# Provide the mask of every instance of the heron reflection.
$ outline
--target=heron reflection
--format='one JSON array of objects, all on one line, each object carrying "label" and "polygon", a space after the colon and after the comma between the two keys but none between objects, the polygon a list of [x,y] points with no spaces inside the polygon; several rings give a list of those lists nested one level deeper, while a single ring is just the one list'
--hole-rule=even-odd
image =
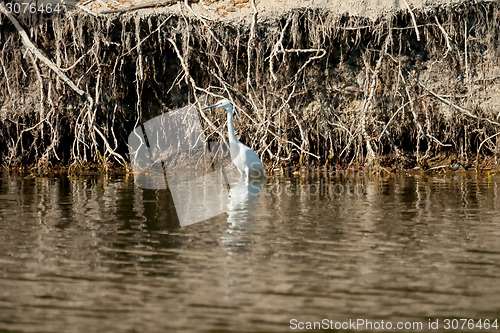
[{"label": "heron reflection", "polygon": [[258,178],[251,178],[249,179],[241,178],[236,182],[232,184],[229,193],[229,200],[227,208],[227,221],[229,225],[226,233],[221,239],[222,242],[227,245],[238,246],[243,246],[249,243],[249,239],[245,236],[253,234],[252,224],[247,222],[252,220],[254,214],[258,206],[258,199],[262,194],[262,189],[266,179],[263,176]]}]

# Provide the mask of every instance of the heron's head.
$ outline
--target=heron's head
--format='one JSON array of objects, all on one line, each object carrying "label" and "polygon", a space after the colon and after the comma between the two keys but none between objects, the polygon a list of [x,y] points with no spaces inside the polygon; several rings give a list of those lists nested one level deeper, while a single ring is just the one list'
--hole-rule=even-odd
[{"label": "heron's head", "polygon": [[228,113],[233,114],[233,110],[239,120],[241,118],[235,108],[234,110],[233,107],[230,101],[226,99],[222,99],[215,104],[208,106],[202,109],[203,110],[220,107],[223,107],[226,111]]}]

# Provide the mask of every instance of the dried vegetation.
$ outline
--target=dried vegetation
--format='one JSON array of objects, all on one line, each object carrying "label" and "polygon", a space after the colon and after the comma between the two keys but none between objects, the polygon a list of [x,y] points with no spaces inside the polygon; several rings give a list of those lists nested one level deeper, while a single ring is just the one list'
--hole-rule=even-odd
[{"label": "dried vegetation", "polygon": [[[395,12],[373,21],[362,17],[337,16],[326,10],[312,9],[294,10],[281,17],[260,20],[255,3],[251,2],[254,13],[249,24],[220,21],[207,21],[184,4],[177,4],[178,11],[145,16],[140,13],[106,16],[77,11],[34,27],[23,25],[32,44],[60,70],[59,74],[43,62],[23,44],[19,31],[5,15],[0,18],[0,163],[6,167],[33,164],[42,169],[61,163],[76,166],[91,162],[106,168],[112,163],[123,164],[127,161],[127,136],[137,125],[166,111],[192,103],[203,106],[221,97],[232,99],[243,117],[237,128],[242,141],[253,147],[269,164],[372,165],[428,166],[438,156],[451,156],[467,166],[487,158],[496,160],[500,153],[500,4],[495,1],[465,1],[458,5],[440,5],[424,9]],[[224,133],[224,118],[219,114],[203,114],[208,137],[219,139]],[[75,85],[67,84],[61,73]]]}]

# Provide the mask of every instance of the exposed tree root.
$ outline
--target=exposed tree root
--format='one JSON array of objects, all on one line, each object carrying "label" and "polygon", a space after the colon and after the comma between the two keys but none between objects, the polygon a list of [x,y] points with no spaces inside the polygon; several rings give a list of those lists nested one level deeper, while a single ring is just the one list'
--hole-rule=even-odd
[{"label": "exposed tree root", "polygon": [[[146,16],[138,12],[118,16],[92,15],[83,11],[74,11],[43,24],[31,27],[10,17],[1,3],[0,67],[0,163],[6,167],[37,163],[42,169],[60,160],[73,166],[93,162],[106,169],[111,162],[126,163],[127,137],[134,127],[166,111],[192,103],[201,107],[221,97],[229,98],[244,117],[237,127],[241,140],[254,147],[264,160],[280,163],[359,165],[380,164],[382,156],[392,156],[392,161],[407,167],[426,164],[433,156],[443,153],[453,156],[464,164],[499,155],[500,106],[500,3],[488,1],[465,1],[459,5],[414,9],[393,13],[374,22],[361,17],[333,16],[326,9],[292,11],[273,21],[260,21],[256,5],[252,0],[253,16],[249,23],[215,22],[195,14],[186,1],[178,3],[178,11]],[[216,113],[205,114],[200,111],[209,139],[224,140],[224,118]]]}]

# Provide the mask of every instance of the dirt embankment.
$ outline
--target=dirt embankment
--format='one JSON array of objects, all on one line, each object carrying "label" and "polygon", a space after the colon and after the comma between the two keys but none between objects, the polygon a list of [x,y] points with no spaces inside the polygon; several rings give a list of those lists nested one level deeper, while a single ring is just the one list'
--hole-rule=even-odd
[{"label": "dirt embankment", "polygon": [[[102,166],[127,162],[127,137],[134,127],[170,109],[194,103],[202,106],[222,97],[232,99],[244,118],[236,127],[241,140],[255,148],[269,164],[309,163],[334,165],[391,163],[406,167],[431,165],[437,157],[450,156],[465,165],[473,165],[477,161],[495,161],[500,153],[500,41],[500,4],[496,1],[458,1],[426,2],[418,0],[313,1],[272,1],[230,0],[217,2],[177,3],[172,5],[129,11],[137,2],[103,1],[82,2],[77,9],[35,26],[21,20],[18,26],[7,16],[1,15],[0,54],[0,162],[4,167],[34,163],[41,168],[60,163],[76,165],[89,162]],[[215,138],[223,132],[224,119],[212,114],[204,114],[207,136]]]},{"label": "dirt embankment", "polygon": [[[384,16],[391,15],[398,11],[410,9],[420,11],[437,6],[460,4],[464,0],[447,0],[439,1],[417,0],[290,0],[255,0],[255,7],[261,21],[275,20],[291,11],[298,10],[326,10],[337,17],[346,15],[367,18],[374,21]],[[198,15],[211,20],[238,23],[243,21],[250,22],[254,13],[252,0],[190,0],[189,5],[192,10],[187,10],[187,15]],[[149,15],[167,12],[179,14],[179,4],[167,1],[148,0],[144,1],[130,0],[104,0],[87,2],[84,6],[86,10],[100,14],[112,11],[120,13],[131,13],[133,8],[142,7],[140,15]]]}]

